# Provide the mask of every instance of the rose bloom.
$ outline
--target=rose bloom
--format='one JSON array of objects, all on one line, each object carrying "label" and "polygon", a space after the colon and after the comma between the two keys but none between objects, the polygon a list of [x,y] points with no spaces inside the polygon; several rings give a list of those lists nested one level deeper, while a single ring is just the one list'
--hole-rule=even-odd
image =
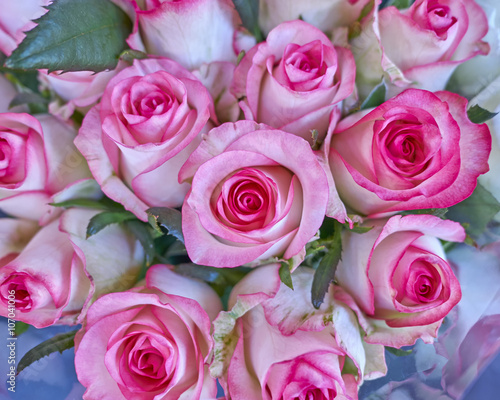
[{"label": "rose bloom", "polygon": [[213,102],[206,88],[189,72],[173,61],[166,59],[135,60],[133,66],[124,69],[109,82],[100,103],[89,111],[84,120],[75,144],[87,160],[93,175],[107,196],[120,203],[142,220],[147,220],[146,209],[152,206],[177,207],[181,205],[189,188],[188,184],[179,184],[177,175],[181,166],[199,143],[200,135],[213,112]]},{"label": "rose bloom", "polygon": [[218,267],[232,267],[275,256],[287,259],[295,257],[300,261],[304,256],[304,246],[317,232],[325,216],[330,189],[323,169],[308,143],[297,136],[248,121],[239,121],[234,124],[227,123],[211,130],[185,164],[179,175],[180,180],[192,180],[192,188],[182,207],[182,226],[187,252],[193,262]]},{"label": "rose bloom", "polygon": [[486,124],[478,125],[470,122],[466,114],[467,100],[450,92],[433,93],[415,89],[410,89],[387,101],[375,109],[355,113],[342,120],[337,126],[331,142],[330,165],[339,193],[345,204],[358,212],[368,215],[381,212],[404,210],[449,207],[465,199],[473,192],[478,176],[488,171],[487,161],[491,146],[491,136]]},{"label": "rose bloom", "polygon": [[[113,290],[122,290],[130,288],[135,282],[143,260],[143,251],[138,241],[133,236],[118,225],[109,226],[94,236],[86,239],[85,230],[90,218],[96,214],[95,210],[70,209],[64,212],[60,218],[41,228],[31,239],[24,248],[12,252],[2,259],[0,270],[0,315],[7,317],[10,291],[15,290],[16,320],[25,322],[38,328],[42,328],[56,323],[72,325],[79,322],[78,318],[81,311],[93,298]],[[18,234],[22,232],[18,226]]]},{"label": "rose bloom", "polygon": [[[473,0],[416,0],[409,9],[399,10],[393,6],[387,7],[376,13],[372,26],[368,25],[359,37],[352,44],[360,75],[375,80],[373,84],[378,84],[383,73],[387,73],[391,82],[396,86],[389,89],[396,91],[412,86],[432,91],[443,90],[450,76],[458,65],[478,55],[486,55],[489,51],[489,45],[481,40],[488,31],[488,19],[481,7]],[[374,68],[378,64],[382,68]]]},{"label": "rose bloom", "polygon": [[445,254],[439,239],[456,242],[465,241],[465,231],[459,223],[429,215],[408,215],[403,217],[399,215],[386,220],[374,220],[365,222],[365,226],[375,226],[369,232],[360,234],[345,232],[342,238],[343,250],[342,259],[337,268],[335,279],[354,299],[359,307],[368,317],[369,321],[362,324],[369,335],[364,339],[369,343],[377,343],[393,347],[412,345],[419,337],[430,344],[437,335],[437,331],[443,319],[459,301],[461,297],[460,285],[446,259]]},{"label": "rose bloom", "polygon": [[147,53],[167,57],[176,61],[189,70],[200,67],[204,63],[209,63],[215,61],[236,61],[236,55],[233,49],[233,35],[241,22],[232,2],[228,0],[182,0],[178,1],[160,0],[139,0],[133,1],[136,16],[134,30],[132,36],[127,40],[131,48],[146,51]]},{"label": "rose bloom", "polygon": [[[211,369],[212,374],[218,378],[229,397],[234,400],[309,399],[327,400],[334,399],[350,400],[357,399],[357,389],[363,378],[372,379],[385,375],[384,348],[380,345],[368,345],[362,342],[356,316],[346,305],[334,299],[334,289],[332,285],[324,303],[319,310],[314,309],[309,298],[314,272],[311,268],[299,267],[292,275],[294,291],[280,282],[279,273],[280,264],[272,264],[255,269],[236,285],[230,295],[228,312],[222,312],[214,323],[215,357]],[[349,356],[351,363],[350,372],[343,371],[344,363]]]},{"label": "rose bloom", "polygon": [[24,218],[39,219],[48,211],[51,196],[63,190],[66,186],[82,179],[91,177],[85,160],[76,149],[73,143],[76,133],[72,127],[48,115],[40,115],[36,117],[23,113],[0,113],[0,209],[11,215]]},{"label": "rose bloom", "polygon": [[37,25],[32,20],[37,19],[48,11],[42,6],[47,6],[53,0],[17,0],[19,1],[5,2],[2,5],[2,12],[0,16],[0,51],[9,56],[24,38],[25,32],[32,29]]},{"label": "rose bloom", "polygon": [[237,98],[243,98],[240,104],[246,119],[253,120],[296,134],[311,141],[311,130],[317,130],[322,141],[333,118],[334,108],[339,103],[353,92],[356,69],[353,56],[348,49],[333,45],[329,38],[318,29],[302,21],[293,21],[281,24],[270,32],[265,42],[258,44],[248,51],[235,70],[232,91]]},{"label": "rose bloom", "polygon": [[102,297],[89,308],[86,322],[75,338],[75,365],[78,379],[87,389],[83,397],[88,400],[155,399],[169,400],[186,399],[215,399],[217,390],[215,380],[209,376],[207,365],[213,343],[210,333],[211,321],[222,307],[219,297],[207,284],[177,275],[165,265],[156,265],[149,268],[146,277],[146,286],[121,293],[113,293]]},{"label": "rose bloom", "polygon": [[350,25],[359,18],[363,9],[371,0],[310,0],[306,1],[302,0],[260,0],[259,15],[259,23],[265,33],[267,33],[282,22],[301,19],[325,32],[330,31],[335,28]]}]

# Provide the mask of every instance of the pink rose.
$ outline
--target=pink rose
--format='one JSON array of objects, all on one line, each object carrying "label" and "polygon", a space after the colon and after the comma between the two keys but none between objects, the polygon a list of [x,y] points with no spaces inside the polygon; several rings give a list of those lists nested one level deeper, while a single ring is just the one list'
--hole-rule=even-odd
[{"label": "pink rose", "polygon": [[149,269],[146,278],[146,287],[134,289],[128,292],[105,295],[92,305],[87,315],[86,323],[75,338],[75,366],[79,381],[87,388],[84,397],[89,400],[154,399],[215,399],[217,390],[215,380],[209,376],[207,366],[213,343],[210,333],[212,320],[221,308],[221,303],[215,292],[206,284],[176,275],[164,265],[155,265]]},{"label": "pink rose", "polygon": [[233,49],[233,34],[240,23],[240,19],[231,0],[182,0],[178,1],[158,0],[143,0],[136,3],[136,20],[133,35],[127,40],[132,49],[144,50],[148,53],[171,58],[190,70],[197,68],[202,64],[217,61],[236,61],[236,55]]},{"label": "pink rose", "polygon": [[[454,69],[460,64],[478,55],[486,55],[489,51],[489,45],[481,40],[488,32],[488,21],[483,9],[473,0],[416,0],[409,9],[399,10],[393,6],[387,7],[376,13],[372,26],[367,26],[365,32],[352,43],[360,75],[379,80],[372,83],[379,84],[382,73],[386,73],[392,83],[396,86],[390,89],[397,91],[411,86],[432,91],[443,90]],[[367,58],[367,54],[373,54],[373,59]],[[377,64],[382,67],[375,68]]]},{"label": "pink rose", "polygon": [[[229,298],[229,312],[222,312],[214,322],[215,355],[211,370],[212,374],[218,378],[229,397],[234,400],[309,399],[335,399],[350,400],[357,399],[357,387],[364,378],[376,378],[386,373],[383,346],[364,344],[361,338],[358,324],[354,313],[343,303],[336,301],[333,286],[326,296],[325,302],[319,310],[314,309],[309,298],[314,270],[300,266],[292,275],[294,291],[280,282],[279,273],[280,264],[273,264],[255,269],[234,287]],[[347,357],[351,359],[351,372],[342,372]]]},{"label": "pink rose", "polygon": [[358,212],[368,215],[381,212],[416,209],[437,208],[452,206],[468,197],[474,190],[478,176],[488,171],[487,161],[491,146],[491,138],[487,124],[478,125],[471,123],[466,114],[467,100],[450,92],[433,93],[414,89],[409,89],[374,109],[352,114],[338,124],[331,141],[330,166],[340,195],[344,202]]},{"label": "pink rose", "polygon": [[23,39],[26,35],[23,33],[32,29],[37,25],[32,20],[37,19],[48,11],[42,6],[47,6],[53,0],[18,0],[16,1],[6,2],[2,6],[2,12],[0,16],[0,51],[9,56]]},{"label": "pink rose", "polygon": [[76,132],[69,126],[48,115],[38,115],[37,118],[25,113],[0,113],[0,209],[9,214],[23,218],[40,219],[48,210],[51,196],[60,191],[69,184],[91,176],[84,158],[78,152],[74,146],[73,142]]},{"label": "pink rose", "polygon": [[179,175],[180,180],[192,179],[192,188],[182,207],[183,231],[188,254],[193,262],[218,267],[232,267],[276,256],[291,259],[301,260],[304,255],[304,246],[317,232],[325,216],[330,189],[323,169],[308,143],[297,136],[248,121],[239,121],[234,124],[227,123],[210,131],[183,167]]},{"label": "pink rose", "polygon": [[281,0],[260,0],[259,23],[265,33],[267,33],[281,23],[287,21],[296,20],[300,18],[306,22],[326,32],[338,27],[349,26],[360,17],[361,13],[364,8],[372,0],[298,0],[287,1]]},{"label": "pink rose", "polygon": [[89,220],[98,211],[90,210],[70,209],[62,214],[61,218],[41,228],[23,249],[9,257],[6,263],[0,266],[0,315],[8,316],[8,296],[13,289],[15,293],[16,320],[28,323],[38,328],[45,327],[56,323],[74,325],[81,311],[94,297],[110,291],[127,289],[135,283],[143,259],[143,251],[136,239],[117,225],[110,226],[98,234],[86,240],[85,230]]},{"label": "pink rose", "polygon": [[213,102],[206,88],[189,72],[173,61],[165,59],[149,59],[145,60],[135,60],[134,65],[123,70],[112,79],[107,86],[100,104],[91,109],[84,120],[75,144],[87,160],[93,175],[105,194],[112,199],[121,203],[141,219],[147,221],[146,209],[152,206],[176,207],[181,205],[190,185],[178,183],[178,173],[181,166],[199,143],[200,133],[207,123],[213,111]]},{"label": "pink rose", "polygon": [[353,92],[356,69],[351,52],[346,48],[334,46],[328,37],[318,29],[302,21],[292,21],[280,25],[270,32],[265,42],[256,45],[247,53],[235,71],[232,90],[237,98],[244,98],[239,104],[245,114],[246,119],[254,120],[298,135],[311,141],[311,130],[317,130],[322,141],[333,118],[335,107]]},{"label": "pink rose", "polygon": [[[362,323],[366,319],[360,316],[360,322],[369,336],[364,339],[369,343],[378,343],[393,347],[411,345],[420,337],[426,342],[432,342],[443,319],[462,297],[459,283],[448,263],[439,239],[461,243],[465,238],[465,232],[462,226],[458,223],[429,215],[410,215],[402,217],[398,215],[387,220],[375,220],[366,222],[366,226],[375,226],[369,232],[361,234],[345,232],[342,239],[343,247],[342,260],[339,264],[336,273],[336,280],[354,299],[359,307],[368,317],[367,322]],[[355,309],[356,305],[348,304]]]}]

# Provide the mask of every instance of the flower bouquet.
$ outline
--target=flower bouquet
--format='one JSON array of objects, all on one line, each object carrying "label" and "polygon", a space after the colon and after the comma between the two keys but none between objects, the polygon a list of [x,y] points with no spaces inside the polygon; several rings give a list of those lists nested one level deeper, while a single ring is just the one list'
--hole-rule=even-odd
[{"label": "flower bouquet", "polygon": [[[500,109],[500,6],[491,0],[41,0],[20,0],[4,4],[0,18],[0,201],[0,312],[7,345],[1,350],[4,398],[185,400],[462,399],[500,350],[500,236],[499,121],[494,112]],[[62,381],[45,389],[37,384],[50,370]]]}]

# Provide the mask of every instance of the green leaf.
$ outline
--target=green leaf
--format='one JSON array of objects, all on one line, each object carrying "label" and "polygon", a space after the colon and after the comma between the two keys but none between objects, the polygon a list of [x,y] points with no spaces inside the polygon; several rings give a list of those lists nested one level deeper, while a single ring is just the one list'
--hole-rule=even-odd
[{"label": "green leaf", "polygon": [[482,108],[478,105],[476,104],[468,109],[467,112],[468,117],[470,121],[477,124],[481,124],[491,119],[497,115],[499,113],[493,113],[487,110]]},{"label": "green leaf", "polygon": [[164,207],[154,207],[147,210],[148,218],[149,222],[153,228],[162,233],[171,235],[175,237],[184,244],[184,239],[182,231],[182,217],[181,212],[175,209]]},{"label": "green leaf", "polygon": [[137,59],[144,59],[149,58],[147,54],[141,51],[129,49],[125,49],[120,55],[119,58],[124,61],[131,65],[132,65],[134,60]]},{"label": "green leaf", "polygon": [[49,203],[49,205],[56,207],[68,208],[77,207],[81,208],[100,209],[102,210],[105,207],[100,202],[93,200],[82,198],[76,198],[78,199],[73,199],[57,203]]},{"label": "green leaf", "polygon": [[259,0],[233,0],[234,5],[242,21],[243,26],[251,32],[256,38],[257,42],[261,42],[264,38],[262,33],[259,27],[258,21],[259,13]]},{"label": "green leaf", "polygon": [[29,324],[20,321],[16,321],[15,324],[15,335],[18,336],[19,336],[28,330],[30,326]]},{"label": "green leaf", "polygon": [[97,233],[103,229],[108,225],[116,223],[120,223],[131,220],[136,219],[136,216],[130,212],[126,211],[107,211],[100,213],[91,218],[87,226],[86,234],[87,238]]},{"label": "green leaf", "polygon": [[407,9],[408,8],[413,4],[414,0],[387,0],[383,1],[380,7],[380,9],[390,6],[393,6],[401,10],[403,9]]},{"label": "green leaf", "polygon": [[404,216],[407,215],[424,215],[422,214],[436,216],[442,219],[444,219],[448,211],[448,208],[434,208],[430,209],[411,210],[400,212],[399,214]]},{"label": "green leaf", "polygon": [[359,226],[356,224],[355,223],[352,229],[348,228],[349,231],[354,233],[361,234],[368,232],[373,229],[373,226]]},{"label": "green leaf", "polygon": [[17,374],[18,374],[28,366],[44,357],[56,352],[62,353],[63,351],[74,347],[74,337],[78,330],[74,330],[66,333],[59,334],[39,344],[27,352],[18,363]]},{"label": "green leaf", "polygon": [[381,83],[374,87],[374,88],[363,102],[360,108],[361,110],[378,107],[380,105],[385,102],[386,90],[386,86],[383,80]]},{"label": "green leaf", "polygon": [[245,55],[246,54],[245,50],[241,50],[237,57],[236,65],[240,65],[239,64]]},{"label": "green leaf", "polygon": [[500,210],[500,204],[491,193],[479,184],[478,184],[471,196],[458,204],[448,209],[447,218],[464,224],[468,224],[466,231],[471,237],[472,239],[477,240],[480,235],[485,231],[488,224],[492,219]]},{"label": "green leaf", "polygon": [[125,41],[132,30],[132,23],[126,13],[109,0],[56,0],[46,8],[50,11],[35,21],[38,25],[33,29],[26,33],[26,37],[7,60],[5,64],[8,68],[25,70],[40,69],[71,71],[91,70],[96,72],[115,68],[118,61],[118,57],[127,46]]},{"label": "green leaf", "polygon": [[149,225],[136,219],[134,220],[126,220],[125,225],[139,241],[143,247],[145,254],[145,258],[144,262],[146,267],[151,265],[155,257],[155,245],[153,237],[151,234],[152,230]]},{"label": "green leaf", "polygon": [[324,297],[328,290],[330,283],[334,280],[335,274],[338,264],[341,259],[342,247],[341,237],[342,225],[337,221],[335,221],[333,242],[327,253],[322,259],[314,275],[311,292],[311,298],[313,306],[318,309],[324,301]]},{"label": "green leaf", "polygon": [[282,282],[291,289],[293,290],[293,284],[291,276],[290,267],[288,263],[286,262],[282,262],[279,270],[279,274],[281,281]]},{"label": "green leaf", "polygon": [[413,349],[406,350],[400,349],[395,348],[386,346],[385,348],[388,352],[397,356],[406,356],[412,354],[413,350]]}]

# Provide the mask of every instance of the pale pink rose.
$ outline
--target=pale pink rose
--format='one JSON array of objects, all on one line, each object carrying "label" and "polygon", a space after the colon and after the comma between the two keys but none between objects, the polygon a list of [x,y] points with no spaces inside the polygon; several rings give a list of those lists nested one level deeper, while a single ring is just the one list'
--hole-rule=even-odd
[{"label": "pale pink rose", "polygon": [[142,261],[143,251],[136,239],[122,228],[117,225],[111,226],[86,240],[85,229],[89,220],[98,211],[90,210],[71,209],[63,213],[60,218],[41,228],[21,251],[5,264],[0,267],[0,314],[4,316],[8,315],[8,302],[10,291],[15,290],[15,304],[16,320],[28,323],[38,328],[45,327],[56,323],[73,325],[79,322],[78,318],[83,308],[97,296],[110,291],[128,289],[135,283]]},{"label": "pale pink rose", "polygon": [[133,35],[127,40],[131,48],[146,51],[147,53],[167,57],[178,62],[186,68],[190,70],[200,67],[204,63],[209,63],[215,61],[236,61],[236,55],[233,49],[233,35],[236,29],[241,22],[232,2],[228,0],[180,0],[176,1],[162,0],[137,0],[135,5],[136,9],[136,18]]},{"label": "pale pink rose", "polygon": [[[343,303],[335,299],[335,289],[332,285],[320,310],[313,309],[310,299],[311,288],[314,271],[309,268],[299,267],[292,275],[294,291],[280,282],[279,273],[280,264],[271,264],[254,270],[235,286],[229,298],[229,312],[222,312],[214,323],[215,355],[211,369],[212,375],[219,379],[228,397],[234,400],[309,399],[357,399],[357,389],[363,380],[383,376],[386,372],[383,346],[363,343],[355,314]],[[350,373],[342,372],[345,360],[349,357],[352,361]]]},{"label": "pale pink rose", "polygon": [[[374,220],[366,222],[366,226],[375,226],[369,232],[361,234],[345,232],[342,239],[343,250],[342,257],[336,272],[336,280],[352,297],[358,306],[369,318],[361,324],[367,333],[366,342],[396,347],[414,344],[417,339],[421,338],[426,342],[432,342],[443,319],[459,301],[461,297],[460,285],[447,261],[440,240],[459,242],[465,240],[465,232],[462,226],[458,223],[429,215],[409,215],[402,217],[398,215],[387,220]],[[348,304],[355,310],[356,305]]]},{"label": "pale pink rose", "polygon": [[473,192],[479,175],[488,171],[488,156],[491,149],[491,136],[486,124],[479,125],[471,123],[466,114],[467,100],[450,92],[433,93],[415,89],[409,89],[372,110],[367,110],[350,115],[338,124],[331,141],[330,164],[338,191],[343,201],[354,210],[367,215],[388,211],[449,207],[465,199]]},{"label": "pale pink rose", "polygon": [[373,22],[367,25],[360,36],[353,43],[353,50],[357,62],[359,78],[370,80],[375,84],[379,83],[384,72],[391,84],[390,91],[393,95],[408,87],[414,87],[434,91],[443,90],[450,76],[458,65],[478,55],[486,55],[489,51],[489,45],[481,40],[488,32],[488,21],[483,9],[473,0],[416,0],[409,9],[399,10],[393,6],[387,7],[374,14]]},{"label": "pale pink rose", "polygon": [[357,20],[360,16],[363,9],[372,0],[275,0],[260,0],[259,15],[259,23],[265,33],[267,33],[281,23],[287,21],[295,20],[300,18],[306,22],[326,32],[338,27],[347,27]]},{"label": "pale pink rose", "polygon": [[0,113],[0,209],[9,214],[23,218],[40,219],[48,210],[51,196],[65,188],[69,184],[82,179],[90,177],[90,172],[84,158],[78,152],[73,143],[76,133],[72,127],[48,115],[40,115],[36,117],[23,113]]},{"label": "pale pink rose", "polygon": [[119,70],[123,68],[123,64],[119,64],[116,69],[95,73],[91,71],[79,71],[62,73],[58,71],[52,72],[49,74],[47,70],[39,70],[39,78],[44,86],[54,91],[65,104],[60,104],[56,101],[51,103],[49,107],[51,114],[60,116],[64,119],[68,119],[73,113],[77,109],[84,113],[101,98],[106,86],[109,81]]},{"label": "pale pink rose", "polygon": [[[185,201],[182,209],[184,239],[188,254],[193,262],[218,267],[232,267],[276,256],[299,261],[303,259],[305,244],[314,237],[323,221],[326,212],[330,189],[324,169],[306,141],[294,135],[248,121],[239,121],[234,124],[227,123],[211,130],[185,164],[179,175],[180,180],[192,180],[192,188]],[[343,221],[346,216],[344,211],[344,215],[336,216]]]},{"label": "pale pink rose", "polygon": [[89,111],[84,120],[75,143],[88,162],[93,175],[107,196],[120,203],[142,220],[148,220],[145,210],[152,206],[177,207],[181,205],[189,188],[189,184],[178,184],[179,169],[199,143],[201,134],[213,112],[213,102],[206,88],[189,72],[173,61],[166,59],[135,60],[133,66],[124,69],[109,82],[100,103]]},{"label": "pale pink rose", "polygon": [[16,1],[10,1],[2,3],[2,11],[0,14],[0,51],[9,56],[23,39],[26,35],[23,33],[32,29],[37,25],[32,20],[37,19],[48,11],[43,6],[49,5],[53,0],[18,0]]},{"label": "pale pink rose", "polygon": [[87,389],[83,398],[90,400],[154,399],[175,400],[215,399],[217,390],[215,380],[208,374],[208,363],[213,344],[211,336],[211,321],[222,307],[220,300],[214,291],[206,284],[177,275],[165,265],[156,265],[149,268],[146,278],[146,286],[121,293],[115,293],[104,296],[92,305],[88,312],[86,322],[75,338],[75,365],[78,379]]},{"label": "pale pink rose", "polygon": [[356,69],[353,56],[347,48],[334,46],[328,37],[317,28],[302,21],[294,21],[281,24],[270,32],[265,42],[256,45],[245,55],[235,71],[232,90],[236,97],[241,99],[240,106],[245,114],[245,118],[269,125],[311,140],[311,131],[318,131],[320,140],[324,139],[329,125],[333,122],[335,109],[339,103],[353,92]]}]

